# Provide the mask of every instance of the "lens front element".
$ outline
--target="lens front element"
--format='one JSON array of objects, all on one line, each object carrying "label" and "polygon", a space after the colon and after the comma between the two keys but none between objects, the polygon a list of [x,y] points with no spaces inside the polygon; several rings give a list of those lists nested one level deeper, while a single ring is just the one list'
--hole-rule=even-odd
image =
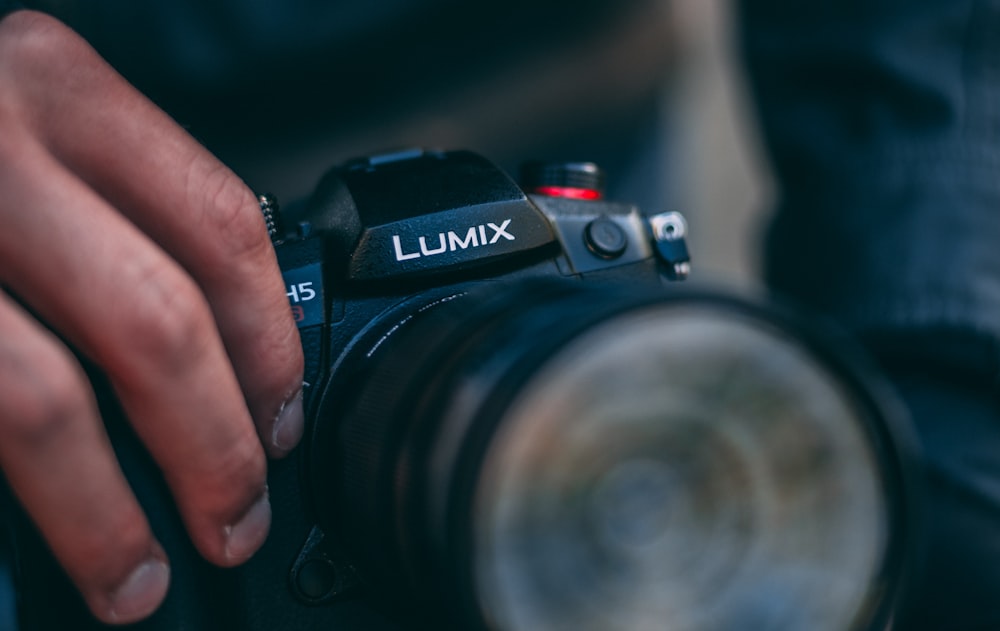
[{"label": "lens front element", "polygon": [[542,365],[505,412],[482,463],[473,501],[471,563],[476,597],[489,627],[500,629],[567,630],[628,630],[800,629],[841,631],[865,627],[883,576],[891,521],[884,470],[871,435],[869,412],[815,355],[785,333],[755,317],[697,304],[673,303],[622,313],[583,332]]}]

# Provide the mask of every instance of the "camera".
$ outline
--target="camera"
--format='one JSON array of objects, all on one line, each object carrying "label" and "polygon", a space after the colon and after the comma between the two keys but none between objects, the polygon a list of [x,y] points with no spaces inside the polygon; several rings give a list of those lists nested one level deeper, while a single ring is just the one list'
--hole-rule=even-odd
[{"label": "camera", "polygon": [[[96,373],[95,388],[120,461],[172,563],[172,586],[163,607],[136,629],[531,630],[884,629],[889,624],[908,558],[912,506],[900,422],[872,371],[848,349],[849,343],[780,308],[676,282],[690,273],[685,219],[675,212],[646,216],[635,206],[603,200],[603,172],[592,163],[527,164],[520,183],[475,153],[413,150],[356,159],[328,172],[307,202],[284,214],[270,196],[261,199],[305,352],[306,436],[291,457],[271,463],[272,532],[260,552],[240,568],[221,569],[204,562],[189,542],[163,482]],[[8,522],[21,629],[99,628],[23,515]]]}]

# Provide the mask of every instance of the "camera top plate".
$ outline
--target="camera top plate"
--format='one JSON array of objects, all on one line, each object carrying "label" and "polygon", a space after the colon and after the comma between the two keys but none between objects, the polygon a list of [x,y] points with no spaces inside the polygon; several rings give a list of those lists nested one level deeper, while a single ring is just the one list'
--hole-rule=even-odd
[{"label": "camera top plate", "polygon": [[548,220],[509,176],[485,159],[471,152],[442,152],[414,150],[356,160],[330,173],[311,204],[327,216],[337,216],[336,225],[314,226],[341,245],[347,257],[346,277],[351,281],[372,281],[450,273],[475,265],[513,257],[553,243],[557,238]]}]

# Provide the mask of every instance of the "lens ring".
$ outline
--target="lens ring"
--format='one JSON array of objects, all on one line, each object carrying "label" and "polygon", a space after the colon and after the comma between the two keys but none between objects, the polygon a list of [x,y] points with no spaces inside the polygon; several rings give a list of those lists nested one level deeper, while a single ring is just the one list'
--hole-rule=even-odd
[{"label": "lens ring", "polygon": [[[509,629],[562,627],[513,623],[484,595],[483,566],[483,493],[491,453],[503,442],[518,400],[545,378],[552,365],[597,330],[649,310],[678,313],[686,309],[731,323],[735,321],[783,340],[816,363],[824,374],[841,385],[857,411],[858,432],[874,460],[887,523],[885,547],[865,580],[869,593],[859,600],[856,629],[874,629],[889,616],[904,566],[911,497],[897,424],[883,406],[883,394],[857,362],[823,335],[783,312],[730,297],[695,291],[636,291],[566,282],[525,281],[452,289],[438,296],[419,296],[382,315],[338,365],[348,366],[364,379],[338,381],[346,371],[337,371],[324,395],[311,458],[317,505],[326,506],[327,522],[355,558],[359,571],[384,593],[429,604],[432,609],[454,611],[463,628]],[[627,489],[647,483],[647,494],[669,494],[676,471],[653,475],[642,470],[660,467],[662,458],[651,457],[595,477],[589,486],[607,490],[590,494],[587,536],[596,541],[619,538],[628,525],[609,516],[617,502],[628,504]],[[753,479],[766,479],[738,431],[715,437],[703,431],[699,442],[718,459],[734,463],[718,470],[743,473],[706,476],[707,488],[745,488],[757,507],[772,501],[773,493]],[[629,521],[637,525],[613,554],[642,553],[643,536],[655,543],[660,522],[678,517],[652,511]],[[716,563],[703,564],[705,576],[717,575],[755,550],[754,546],[732,545],[733,537],[716,535]],[[759,529],[747,508],[731,502],[716,510],[722,533]],[[663,380],[650,382],[635,378],[652,372],[634,368],[605,371],[607,387],[621,380],[642,384],[646,392],[661,393]],[[657,332],[635,338],[633,357],[643,357]],[[674,392],[667,399],[675,410],[699,408]],[[461,296],[428,310],[444,294]],[[605,594],[589,594],[595,602],[606,602]],[[692,554],[693,563],[713,558]]]}]

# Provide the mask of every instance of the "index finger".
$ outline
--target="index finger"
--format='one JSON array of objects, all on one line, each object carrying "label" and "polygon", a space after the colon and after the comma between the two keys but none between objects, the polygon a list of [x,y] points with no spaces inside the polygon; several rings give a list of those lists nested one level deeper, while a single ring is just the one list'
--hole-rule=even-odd
[{"label": "index finger", "polygon": [[[31,20],[33,35],[17,52],[26,58],[19,68],[29,86],[22,98],[29,100],[35,121],[50,151],[170,254],[196,280],[208,300],[265,448],[274,456],[285,455],[301,438],[303,421],[301,394],[303,355],[277,263],[255,196],[244,183],[167,115],[125,81],[82,40],[59,23],[44,16],[24,12],[9,18]],[[61,85],[61,91],[50,90],[50,85]]]}]

